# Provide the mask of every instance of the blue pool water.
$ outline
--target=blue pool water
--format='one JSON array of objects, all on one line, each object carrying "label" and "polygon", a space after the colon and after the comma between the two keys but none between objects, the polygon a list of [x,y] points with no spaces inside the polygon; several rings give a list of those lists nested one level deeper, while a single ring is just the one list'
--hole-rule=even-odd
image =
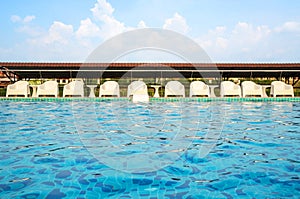
[{"label": "blue pool water", "polygon": [[135,104],[125,101],[117,102],[23,102],[1,101],[0,126],[1,124],[0,143],[0,198],[164,198],[300,198],[300,186],[300,104],[296,102],[158,102],[144,104]]}]

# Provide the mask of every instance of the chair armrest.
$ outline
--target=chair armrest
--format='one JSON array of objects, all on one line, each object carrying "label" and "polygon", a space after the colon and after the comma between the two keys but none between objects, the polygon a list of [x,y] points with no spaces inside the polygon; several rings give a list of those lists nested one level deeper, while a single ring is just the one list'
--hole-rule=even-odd
[{"label": "chair armrest", "polygon": [[254,85],[254,89],[257,90],[263,89],[262,88],[262,87],[258,85]]},{"label": "chair armrest", "polygon": [[285,90],[292,89],[293,89],[293,86],[289,85],[285,85],[284,89],[285,87]]}]

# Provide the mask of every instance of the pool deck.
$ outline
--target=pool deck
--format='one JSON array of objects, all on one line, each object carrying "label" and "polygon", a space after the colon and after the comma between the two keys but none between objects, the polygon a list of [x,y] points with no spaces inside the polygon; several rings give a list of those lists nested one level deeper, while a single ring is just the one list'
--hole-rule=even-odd
[{"label": "pool deck", "polygon": [[[205,102],[258,102],[300,102],[300,97],[279,97],[275,98],[271,97],[264,98],[256,97],[258,98],[252,97],[247,98],[231,97],[223,97],[225,98],[217,97],[211,98],[199,97],[187,98],[189,97],[184,98],[176,97],[172,97],[166,98],[162,97],[160,98],[150,98],[150,102]],[[67,97],[65,98],[61,97],[57,98],[51,97],[33,98],[29,97],[30,98],[18,97],[0,97],[0,101],[11,101],[32,102],[36,102],[45,101],[50,102],[81,101],[93,102],[112,101],[131,101],[131,99],[126,97],[114,98],[107,97],[105,98],[91,98],[85,97],[81,98],[77,97]]]}]

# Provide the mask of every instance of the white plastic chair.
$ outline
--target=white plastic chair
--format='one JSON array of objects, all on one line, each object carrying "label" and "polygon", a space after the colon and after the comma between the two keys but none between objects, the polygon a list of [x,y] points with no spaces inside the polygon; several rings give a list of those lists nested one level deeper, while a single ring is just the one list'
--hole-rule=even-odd
[{"label": "white plastic chair", "polygon": [[242,96],[241,93],[241,87],[238,85],[230,81],[222,81],[220,87],[221,91],[220,92],[221,97],[230,96],[237,96],[241,97]]},{"label": "white plastic chair", "polygon": [[183,84],[178,81],[170,81],[166,84],[165,89],[165,97],[172,96],[180,96],[185,97],[185,88]]},{"label": "white plastic chair", "polygon": [[44,96],[51,96],[58,97],[58,83],[55,81],[48,81],[38,86],[37,91],[37,97]]},{"label": "white plastic chair", "polygon": [[77,96],[84,97],[84,85],[83,81],[79,81],[78,80],[74,81],[69,83],[70,84],[64,85],[63,92],[63,97],[70,96]]},{"label": "white plastic chair", "polygon": [[285,96],[289,96],[294,97],[294,95],[293,86],[283,83],[285,82],[277,81],[273,81],[271,84],[271,88],[270,95],[274,97],[276,97],[280,95]]},{"label": "white plastic chair", "polygon": [[29,83],[26,81],[19,81],[7,86],[6,97],[13,96],[21,96],[28,97],[30,94]]},{"label": "white plastic chair", "polygon": [[120,97],[120,95],[119,84],[115,81],[107,81],[105,82],[100,86],[99,97],[107,96]]},{"label": "white plastic chair", "polygon": [[243,81],[241,85],[242,85],[242,95],[243,97],[252,96],[258,96],[263,97],[264,95],[262,86],[257,84],[252,81]]},{"label": "white plastic chair", "polygon": [[134,95],[141,95],[148,96],[148,92],[147,85],[142,81],[133,81],[128,87],[127,93],[127,97],[130,97]]},{"label": "white plastic chair", "polygon": [[209,86],[203,82],[201,81],[193,81],[192,83],[191,81],[190,88],[190,97],[199,96],[205,96],[210,97],[210,93]]}]

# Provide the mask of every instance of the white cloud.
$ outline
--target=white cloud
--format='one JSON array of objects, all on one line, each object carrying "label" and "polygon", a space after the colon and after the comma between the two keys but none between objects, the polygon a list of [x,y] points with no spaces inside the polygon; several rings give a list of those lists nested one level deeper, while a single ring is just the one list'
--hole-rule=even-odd
[{"label": "white cloud", "polygon": [[[8,52],[0,48],[0,58],[11,56],[24,57],[29,60],[61,60],[80,61],[84,60],[95,47],[106,39],[128,30],[147,27],[146,22],[141,19],[135,27],[131,27],[114,17],[114,9],[110,3],[106,0],[97,0],[90,12],[91,16],[84,17],[79,23],[79,27],[74,29],[75,26],[67,24],[61,21],[54,21],[48,28],[44,29],[34,25],[35,15],[30,15],[23,17],[16,15],[12,15],[10,19],[16,26],[15,30],[27,37],[25,41],[15,44]],[[232,26],[218,26],[195,39],[207,52],[210,57],[215,61],[237,61],[241,60],[246,61],[273,60],[277,60],[283,57],[294,58],[290,61],[299,57],[298,52],[300,27],[300,23],[295,21],[288,21],[280,25],[271,28],[265,25],[256,25],[245,22],[238,22]],[[162,28],[176,31],[185,34],[191,30],[184,16],[175,13],[171,18],[165,19]]]},{"label": "white cloud", "polygon": [[20,27],[16,30],[19,32],[24,33],[32,37],[36,37],[41,35],[42,34],[42,30],[38,27],[36,27],[28,25],[24,25]]},{"label": "white cloud", "polygon": [[57,21],[55,21],[51,26],[48,31],[48,33],[40,37],[27,40],[32,44],[45,45],[47,45],[53,43],[67,44],[72,37],[73,35],[73,26],[71,25],[67,25],[61,22]]},{"label": "white cloud", "polygon": [[[82,45],[88,48],[95,48],[96,44],[100,41],[95,40],[101,38],[101,33],[100,29],[96,24],[92,22],[90,18],[86,18],[88,19],[82,20],[81,19],[80,26],[76,32],[75,31],[75,36],[80,46],[81,45]],[[95,42],[96,41],[98,42]]]},{"label": "white cloud", "polygon": [[111,4],[110,4],[104,0],[98,0],[97,2],[91,10],[95,18],[101,21],[105,21],[105,16],[112,16],[113,12],[114,12],[114,8],[112,8]]},{"label": "white cloud", "polygon": [[210,30],[209,33],[215,35],[222,35],[226,32],[227,28],[224,26],[217,26],[214,30]]},{"label": "white cloud", "polygon": [[46,43],[58,42],[61,43],[66,44],[71,37],[72,37],[73,31],[73,26],[71,25],[67,25],[61,22],[55,21],[51,26],[49,30],[49,34],[48,35],[45,39]]},{"label": "white cloud", "polygon": [[26,52],[21,52],[20,47],[16,49],[24,56],[33,60],[41,60],[46,61],[44,60],[64,61],[68,60],[73,61],[82,61],[87,55],[90,49],[89,49],[76,39],[76,33],[74,30],[72,25],[69,25],[59,21],[54,21],[52,25],[49,27],[48,31],[41,34],[40,36],[31,38],[26,40],[26,44],[21,45],[27,45]]},{"label": "white cloud", "polygon": [[207,49],[213,48],[217,48],[222,47],[220,48],[224,49],[227,47],[228,43],[228,37],[226,40],[226,33],[227,27],[223,26],[217,26],[215,29],[211,30],[209,30],[207,34],[195,39],[201,46],[202,48]]},{"label": "white cloud", "polygon": [[22,21],[21,17],[17,15],[12,15],[11,17],[11,21],[15,23],[18,22]]},{"label": "white cloud", "polygon": [[81,19],[80,26],[76,32],[76,36],[77,38],[88,37],[99,37],[100,35],[100,30],[98,26],[94,23],[92,22],[90,18],[86,18],[88,19],[82,20]]},{"label": "white cloud", "polygon": [[254,25],[243,22],[239,22],[235,27],[232,32],[231,40],[234,41],[238,42],[242,44],[246,44],[255,43],[259,42],[261,39],[267,36],[271,33],[271,30],[266,26],[260,26],[254,27],[252,26]]},{"label": "white cloud", "polygon": [[140,28],[147,28],[147,26],[145,22],[143,21],[141,21],[139,22],[137,27]]},{"label": "white cloud", "polygon": [[228,40],[222,37],[218,37],[217,39],[216,37],[216,47],[221,47],[219,48],[226,49],[228,46]]},{"label": "white cloud", "polygon": [[16,15],[12,15],[11,17],[11,21],[15,23],[19,22],[24,23],[28,23],[35,19],[36,17],[34,15],[26,16],[22,19],[20,16]]},{"label": "white cloud", "polygon": [[41,31],[40,28],[37,27],[32,25],[31,21],[33,21],[36,17],[32,15],[24,17],[23,20],[20,16],[16,15],[12,15],[11,17],[11,21],[14,23],[18,23],[19,27],[17,28],[16,29],[17,32],[24,33],[28,35],[33,37],[34,36],[39,36]]},{"label": "white cloud", "polygon": [[80,21],[80,25],[78,29],[74,30],[73,26],[59,21],[54,21],[48,30],[37,29],[30,22],[36,17],[32,16],[27,16],[23,19],[17,15],[11,16],[11,21],[21,23],[21,27],[17,28],[17,31],[28,34],[32,38],[27,38],[25,43],[20,44],[15,47],[16,52],[19,52],[22,56],[27,58],[31,56],[34,60],[38,59],[46,60],[53,59],[57,60],[64,59],[79,60],[84,60],[93,49],[102,41],[124,31],[132,29],[131,27],[127,27],[121,22],[114,18],[113,14],[114,10],[110,4],[104,0],[98,0],[97,2],[91,10],[95,20],[88,18]]},{"label": "white cloud", "polygon": [[123,32],[130,29],[129,27],[125,27],[125,25],[112,17],[108,16],[106,16],[104,22],[103,20],[104,24],[100,26],[101,30],[101,35],[103,39],[107,39]]},{"label": "white cloud", "polygon": [[125,27],[125,24],[119,21],[113,17],[113,14],[114,10],[110,4],[105,0],[98,0],[97,2],[91,10],[95,19],[101,23],[100,26],[101,38],[106,39],[116,35],[130,29],[131,28]]},{"label": "white cloud", "polygon": [[23,20],[24,23],[28,23],[35,19],[36,17],[32,15],[30,16],[26,16]]},{"label": "white cloud", "polygon": [[165,22],[163,26],[163,29],[167,29],[179,32],[184,34],[188,32],[189,31],[189,27],[187,23],[185,18],[177,13],[175,13],[173,17],[165,20]]},{"label": "white cloud", "polygon": [[286,22],[282,25],[276,28],[275,27],[275,31],[280,32],[298,32],[299,34],[300,30],[300,23],[298,22],[292,21],[288,21],[290,22]]},{"label": "white cloud", "polygon": [[269,39],[273,31],[268,27],[263,25],[259,26],[254,26],[251,24],[244,22],[238,22],[233,29],[229,30],[228,31],[228,27],[223,26],[219,26],[212,30],[209,30],[207,34],[195,39],[207,52],[213,59],[222,59],[226,60],[235,59],[253,59],[258,58],[265,56],[268,48],[269,43]]}]

